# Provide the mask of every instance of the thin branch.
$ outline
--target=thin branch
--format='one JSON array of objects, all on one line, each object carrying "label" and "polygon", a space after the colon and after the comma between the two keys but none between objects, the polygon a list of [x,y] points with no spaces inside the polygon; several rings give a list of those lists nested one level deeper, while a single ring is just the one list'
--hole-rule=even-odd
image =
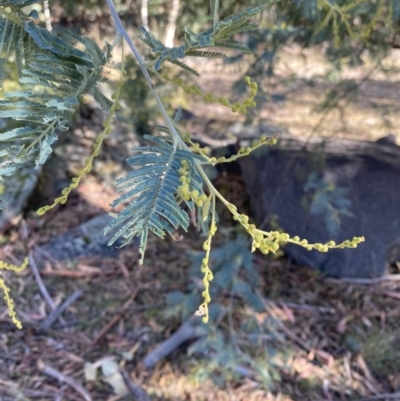
[{"label": "thin branch", "polygon": [[31,268],[37,283],[40,291],[43,297],[52,310],[56,310],[56,305],[55,305],[46,288],[42,280],[36,263],[32,253],[30,253],[29,256],[29,260]]},{"label": "thin branch", "polygon": [[174,147],[176,148],[179,139],[181,139],[174,126],[170,118],[167,113],[163,104],[160,99],[148,72],[144,61],[141,55],[123,26],[112,0],[106,0],[110,10],[111,16],[113,20],[116,27],[117,33],[121,34],[127,43],[132,52],[137,60],[146,80],[151,91],[156,101],[158,107],[161,112],[166,123],[173,137],[174,143]]},{"label": "thin branch", "polygon": [[[29,260],[31,268],[37,283],[40,291],[43,297],[52,310],[52,311],[56,310],[57,306],[53,301],[48,292],[40,275],[37,265],[33,256],[32,252],[30,252],[29,255]],[[66,324],[65,320],[61,317],[59,319],[61,324]]]},{"label": "thin branch", "polygon": [[78,393],[82,396],[84,401],[93,401],[90,395],[85,388],[78,383],[71,377],[60,372],[51,367],[46,365],[39,359],[37,363],[38,368],[42,373],[58,380],[59,382],[68,384],[71,387]]},{"label": "thin branch", "polygon": [[44,321],[40,325],[38,330],[41,331],[45,331],[49,329],[61,316],[61,314],[81,296],[83,295],[84,291],[85,290],[77,290],[61,304],[52,311]]}]

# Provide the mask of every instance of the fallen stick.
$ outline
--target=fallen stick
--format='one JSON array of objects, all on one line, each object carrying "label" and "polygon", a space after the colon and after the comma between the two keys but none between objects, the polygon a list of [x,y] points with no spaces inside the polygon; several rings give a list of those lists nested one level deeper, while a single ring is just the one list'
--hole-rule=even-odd
[{"label": "fallen stick", "polygon": [[42,280],[36,263],[32,253],[30,253],[29,256],[29,262],[33,273],[37,283],[40,291],[43,297],[53,311],[56,307],[45,286]]},{"label": "fallen stick", "polygon": [[[50,296],[44,283],[40,275],[37,265],[33,256],[32,252],[30,252],[29,255],[29,263],[40,291],[43,297],[52,310],[53,312],[57,307]],[[59,317],[60,321],[63,324],[67,323],[61,318],[63,317]]]},{"label": "fallen stick", "polygon": [[39,359],[37,363],[37,368],[38,366],[39,371],[49,376],[58,380],[59,382],[68,384],[72,388],[83,397],[84,401],[93,401],[90,395],[85,388],[78,383],[71,377],[60,372],[51,367],[46,365]]},{"label": "fallen stick", "polygon": [[191,319],[182,325],[174,334],[152,351],[144,358],[143,363],[146,369],[150,369],[154,368],[157,363],[171,353],[183,343],[188,340],[195,339],[206,335],[207,333],[206,329],[202,325],[201,321],[197,319]]},{"label": "fallen stick", "polygon": [[45,331],[49,329],[61,316],[61,314],[81,296],[84,292],[84,290],[77,290],[61,304],[54,309],[48,316],[40,325],[38,329],[40,331]]},{"label": "fallen stick", "polygon": [[372,279],[364,278],[342,278],[338,279],[330,278],[327,279],[328,282],[340,283],[359,284],[376,284],[384,282],[396,281],[400,281],[400,274],[391,274],[393,275],[388,275],[376,278],[370,278]]}]

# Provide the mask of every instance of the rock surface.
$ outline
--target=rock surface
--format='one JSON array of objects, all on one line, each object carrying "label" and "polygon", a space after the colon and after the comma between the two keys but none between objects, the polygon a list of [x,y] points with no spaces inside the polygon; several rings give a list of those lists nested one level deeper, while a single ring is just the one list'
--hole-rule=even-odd
[{"label": "rock surface", "polygon": [[[331,250],[327,253],[306,250],[302,247],[291,245],[285,247],[285,252],[299,264],[318,269],[329,276],[366,278],[379,277],[385,274],[389,263],[400,259],[400,147],[386,142],[375,143],[335,139],[312,138],[307,141],[285,136],[279,139],[276,146],[262,150],[240,160],[240,164],[250,198],[254,216],[262,228],[269,228],[272,221],[292,236],[297,235],[310,241],[322,243],[332,240],[339,242],[357,236],[364,236],[366,240],[355,249]],[[336,216],[340,219],[335,231],[326,222],[334,224]],[[246,145],[246,140],[242,140],[241,146]],[[332,213],[331,220],[326,217]]]},{"label": "rock surface", "polygon": [[118,242],[112,246],[106,245],[113,234],[105,236],[102,234],[102,230],[113,218],[107,214],[101,214],[70,230],[66,233],[58,236],[45,245],[40,248],[57,260],[75,260],[81,257],[93,256],[110,257],[116,257],[118,254]]}]

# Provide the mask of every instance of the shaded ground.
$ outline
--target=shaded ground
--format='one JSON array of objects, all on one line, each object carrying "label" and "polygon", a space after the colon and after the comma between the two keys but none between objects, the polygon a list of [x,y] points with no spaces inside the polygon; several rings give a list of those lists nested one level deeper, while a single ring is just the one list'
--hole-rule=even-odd
[{"label": "shaded ground", "polygon": [[[124,373],[126,383],[141,386],[153,400],[277,400],[284,401],[382,399],[400,397],[399,314],[400,284],[399,275],[392,275],[390,280],[366,284],[329,280],[304,267],[292,266],[284,259],[271,260],[256,255],[256,267],[262,279],[257,289],[266,308],[262,313],[253,312],[238,299],[233,300],[233,322],[240,346],[253,359],[267,360],[274,387],[268,387],[253,370],[244,376],[232,375],[223,384],[213,383],[213,377],[200,374],[212,361],[212,355],[189,356],[186,343],[151,371],[143,369],[142,361],[145,355],[172,334],[181,324],[177,319],[165,319],[166,295],[175,290],[184,290],[190,284],[188,251],[201,248],[203,240],[193,229],[182,241],[162,240],[151,237],[144,265],[139,266],[137,248],[122,249],[118,260],[90,258],[64,264],[45,258],[40,273],[53,301],[58,304],[80,289],[85,291],[62,315],[64,323],[57,322],[41,332],[36,329],[50,314],[31,269],[19,275],[2,273],[14,296],[16,308],[24,326],[20,332],[10,324],[5,306],[0,306],[0,400],[6,400],[133,400],[134,395],[116,396],[118,386],[99,372],[97,379],[88,381],[84,363],[110,358],[118,364],[117,374]],[[336,110],[326,115],[316,131],[321,115],[312,111],[319,105],[327,85],[317,82],[313,87],[307,82],[313,74],[323,73],[326,67],[315,54],[309,54],[310,62],[317,71],[304,67],[293,49],[293,57],[277,66],[277,78],[268,83],[275,92],[285,94],[285,102],[262,105],[261,120],[274,125],[282,125],[293,135],[311,134],[355,136],[374,140],[391,132],[399,138],[398,95],[397,82],[386,82],[377,74],[364,82],[357,102],[345,108],[339,119]],[[86,178],[68,204],[39,218],[31,209],[0,240],[0,259],[19,262],[30,249],[104,211],[114,196],[111,183],[122,171],[114,163],[129,150],[119,151],[118,135],[106,139],[106,153],[98,162],[94,174]],[[222,128],[229,128],[234,120],[229,111],[213,106],[195,106],[196,116],[222,117],[223,123],[205,123],[198,118],[189,121],[188,127],[211,136]],[[218,178],[217,186],[241,208],[246,209],[246,196],[241,178],[225,175]],[[88,141],[100,128],[101,121],[89,126],[94,117],[90,115],[80,122],[70,149],[84,153],[88,150]],[[271,326],[264,336],[252,337],[238,329],[250,316],[260,323],[270,317]],[[223,91],[228,85],[211,75],[203,86]],[[225,230],[220,230],[215,242],[217,246],[227,241]],[[275,352],[267,356],[262,350],[264,343],[270,343]],[[233,327],[225,319],[220,324],[227,336]],[[72,176],[76,165],[76,160],[67,166]],[[227,306],[229,293],[217,301]],[[298,80],[291,77],[293,69],[299,76]],[[135,136],[129,133],[130,143],[134,144]]]}]

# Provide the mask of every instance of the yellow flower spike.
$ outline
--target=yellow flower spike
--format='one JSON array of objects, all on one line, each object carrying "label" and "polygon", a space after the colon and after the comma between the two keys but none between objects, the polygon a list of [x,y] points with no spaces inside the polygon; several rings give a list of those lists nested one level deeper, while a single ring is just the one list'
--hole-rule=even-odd
[{"label": "yellow flower spike", "polygon": [[228,106],[229,106],[230,103],[228,99],[223,97],[220,97],[219,96],[218,101],[221,105]]},{"label": "yellow flower spike", "polygon": [[257,82],[253,81],[252,80],[249,84],[250,88],[253,90],[258,90],[258,86]]},{"label": "yellow flower spike", "polygon": [[[15,325],[18,329],[22,329],[22,324],[16,316],[16,313],[14,307],[14,303],[13,299],[9,296],[10,290],[7,286],[4,280],[0,276],[0,289],[3,290],[4,297],[3,297],[9,310],[8,314]],[[7,270],[12,271],[18,273],[25,269],[27,266],[29,261],[28,258],[25,258],[23,263],[19,266],[8,264],[0,260],[0,270]]]},{"label": "yellow flower spike", "polygon": [[215,101],[216,101],[216,100],[215,96],[210,93],[207,93],[204,97],[204,101],[209,102],[207,103],[211,103]]},{"label": "yellow flower spike", "polygon": [[205,201],[207,200],[207,195],[203,193],[203,194],[200,195],[200,200]]},{"label": "yellow flower spike", "polygon": [[273,243],[271,246],[271,247],[273,251],[277,251],[279,248],[280,247],[278,243]]}]

